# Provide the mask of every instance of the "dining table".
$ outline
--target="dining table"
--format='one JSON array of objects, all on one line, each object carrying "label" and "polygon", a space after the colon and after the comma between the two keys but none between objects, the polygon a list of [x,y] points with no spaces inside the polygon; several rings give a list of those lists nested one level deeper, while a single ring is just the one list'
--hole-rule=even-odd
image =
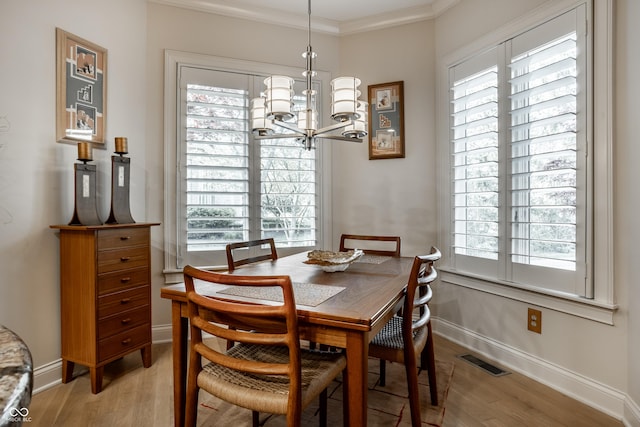
[{"label": "dining table", "polygon": [[[300,338],[322,345],[345,349],[347,364],[345,376],[348,402],[343,405],[344,425],[367,426],[368,358],[369,342],[401,306],[413,259],[406,257],[390,257],[364,254],[344,271],[325,272],[320,265],[309,264],[307,251],[273,260],[243,266],[229,274],[262,276],[289,275],[293,284]],[[171,301],[174,402],[174,426],[184,426],[188,340],[187,302],[184,283],[161,287],[161,297]],[[207,282],[196,282],[196,291],[204,295],[213,295],[271,304],[276,303],[271,295],[246,295],[220,285],[214,285]]]}]

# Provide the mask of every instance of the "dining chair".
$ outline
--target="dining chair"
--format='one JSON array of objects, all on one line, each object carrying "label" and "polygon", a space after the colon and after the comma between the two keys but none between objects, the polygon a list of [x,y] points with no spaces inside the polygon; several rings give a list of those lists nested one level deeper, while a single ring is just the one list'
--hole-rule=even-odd
[{"label": "dining chair", "polygon": [[[340,245],[339,250],[342,252],[357,248],[363,250],[364,253],[373,255],[390,256],[400,257],[401,247],[401,240],[399,236],[381,236],[367,235],[341,234]],[[363,245],[354,246],[355,241],[360,241]],[[392,249],[382,249],[384,248],[394,248]]]},{"label": "dining chair", "polygon": [[[226,248],[228,271],[232,272],[239,266],[266,260],[276,260],[278,257],[275,243],[273,238],[267,238],[256,240],[239,242],[228,244]],[[253,256],[248,256],[244,258],[240,258],[234,257],[234,250],[239,249],[250,249],[254,247],[259,247],[264,245],[269,245],[270,249],[269,253]]]},{"label": "dining chair", "polygon": [[[339,251],[343,252],[357,248],[362,250],[365,254],[381,256],[385,256],[400,257],[401,251],[401,238],[398,236],[383,236],[369,235],[341,234]],[[384,385],[384,381],[386,369],[385,361],[381,360],[379,366],[380,376],[382,385]],[[360,242],[362,244],[355,245],[356,242]]]},{"label": "dining chair", "polygon": [[428,304],[432,297],[431,285],[437,277],[437,272],[433,263],[441,258],[441,252],[433,246],[429,255],[415,256],[407,287],[401,314],[393,317],[372,340],[369,346],[369,356],[385,361],[404,363],[406,373],[411,413],[412,426],[417,427],[421,426],[420,403],[418,385],[418,372],[417,359],[421,358],[421,368],[427,366],[431,399],[432,405],[437,405],[437,392],[435,370],[435,359],[430,318],[430,312]]},{"label": "dining chair", "polygon": [[[184,269],[184,275],[191,336],[187,382],[185,426],[196,426],[199,390],[203,390],[229,403],[252,410],[254,427],[259,426],[259,412],[286,415],[288,427],[300,426],[302,412],[315,398],[320,397],[320,426],[326,426],[327,396],[327,386],[346,368],[346,357],[341,353],[313,352],[300,348],[300,342],[295,301],[290,276],[247,276],[223,274],[203,270],[187,265]],[[283,303],[267,305],[230,300],[228,296],[221,298],[214,295],[200,295],[193,284],[197,281],[233,286],[254,287],[258,290],[268,287],[280,288]],[[212,340],[203,341],[203,333],[238,343],[230,349],[220,350]]]}]

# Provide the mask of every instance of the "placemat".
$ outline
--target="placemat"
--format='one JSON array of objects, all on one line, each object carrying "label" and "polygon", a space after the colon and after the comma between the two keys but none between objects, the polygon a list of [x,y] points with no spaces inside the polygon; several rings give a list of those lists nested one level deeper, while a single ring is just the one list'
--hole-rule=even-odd
[{"label": "placemat", "polygon": [[355,262],[359,263],[378,264],[380,264],[392,258],[391,256],[374,255],[368,254],[364,254]]},{"label": "placemat", "polygon": [[[292,283],[296,304],[310,306],[316,306],[320,304],[345,289],[344,287],[297,282]],[[279,302],[283,302],[282,290],[278,287],[266,287],[236,286],[231,286],[217,292],[218,293],[256,299],[261,299]]]}]

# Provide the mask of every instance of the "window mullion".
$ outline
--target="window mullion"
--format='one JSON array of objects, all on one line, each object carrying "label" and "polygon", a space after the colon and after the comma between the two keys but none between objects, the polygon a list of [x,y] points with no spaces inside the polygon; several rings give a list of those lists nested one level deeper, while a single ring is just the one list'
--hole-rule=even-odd
[{"label": "window mullion", "polygon": [[498,109],[499,133],[498,137],[499,159],[499,207],[499,223],[500,231],[499,236],[498,279],[507,280],[511,277],[510,246],[512,236],[511,221],[511,214],[512,198],[511,193],[512,185],[510,173],[510,120],[509,77],[507,63],[507,59],[510,55],[511,42],[507,42],[500,44],[497,50],[498,80]]},{"label": "window mullion", "polygon": [[[250,192],[249,229],[249,240],[256,240],[262,238],[261,225],[262,220],[261,215],[261,153],[260,140],[255,140],[253,134],[249,133],[249,137],[250,168],[249,172]],[[250,86],[252,90],[249,97],[249,100],[259,96],[263,83],[264,77],[252,76]]]}]

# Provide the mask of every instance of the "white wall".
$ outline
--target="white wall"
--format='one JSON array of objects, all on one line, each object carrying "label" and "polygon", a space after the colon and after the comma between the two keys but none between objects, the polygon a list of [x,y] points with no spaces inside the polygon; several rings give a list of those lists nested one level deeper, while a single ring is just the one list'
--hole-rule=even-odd
[{"label": "white wall", "polygon": [[0,322],[18,333],[30,347],[36,368],[58,361],[60,357],[58,240],[56,232],[48,227],[52,224],[65,224],[71,219],[73,211],[73,165],[77,156],[76,145],[55,142],[56,50],[55,31],[58,27],[108,49],[108,70],[107,149],[93,152],[98,171],[99,214],[104,221],[108,217],[110,198],[110,157],[114,149],[114,136],[128,136],[131,160],[132,214],[137,221],[145,221],[146,169],[145,159],[146,133],[144,120],[146,108],[146,5],[144,0],[113,0],[106,2],[29,0],[3,0],[0,4],[0,118],[11,127],[0,132]]},{"label": "white wall", "polygon": [[638,141],[638,111],[640,111],[640,84],[637,79],[640,74],[640,55],[637,42],[640,38],[640,29],[638,25],[640,18],[640,2],[633,0],[617,0],[616,5],[616,12],[615,91],[616,98],[614,131],[615,135],[615,190],[614,194],[616,218],[615,225],[615,268],[616,290],[620,289],[619,300],[628,318],[627,343],[628,351],[627,382],[627,391],[631,401],[624,410],[627,419],[635,418],[634,426],[640,426],[640,366],[637,362],[640,358],[640,288],[639,284],[640,268],[637,255],[640,238],[640,228],[637,215],[640,210],[640,198],[638,193],[640,148]]},{"label": "white wall", "polygon": [[407,256],[428,252],[431,245],[436,245],[437,225],[436,217],[435,152],[435,73],[434,24],[432,20],[342,37],[340,43],[340,74],[357,75],[362,81],[363,98],[368,98],[367,85],[404,81],[405,159],[368,160],[368,143],[358,144],[334,144],[333,161],[333,216],[334,248],[338,246],[340,233],[387,235],[399,235],[402,240],[402,254]]}]

